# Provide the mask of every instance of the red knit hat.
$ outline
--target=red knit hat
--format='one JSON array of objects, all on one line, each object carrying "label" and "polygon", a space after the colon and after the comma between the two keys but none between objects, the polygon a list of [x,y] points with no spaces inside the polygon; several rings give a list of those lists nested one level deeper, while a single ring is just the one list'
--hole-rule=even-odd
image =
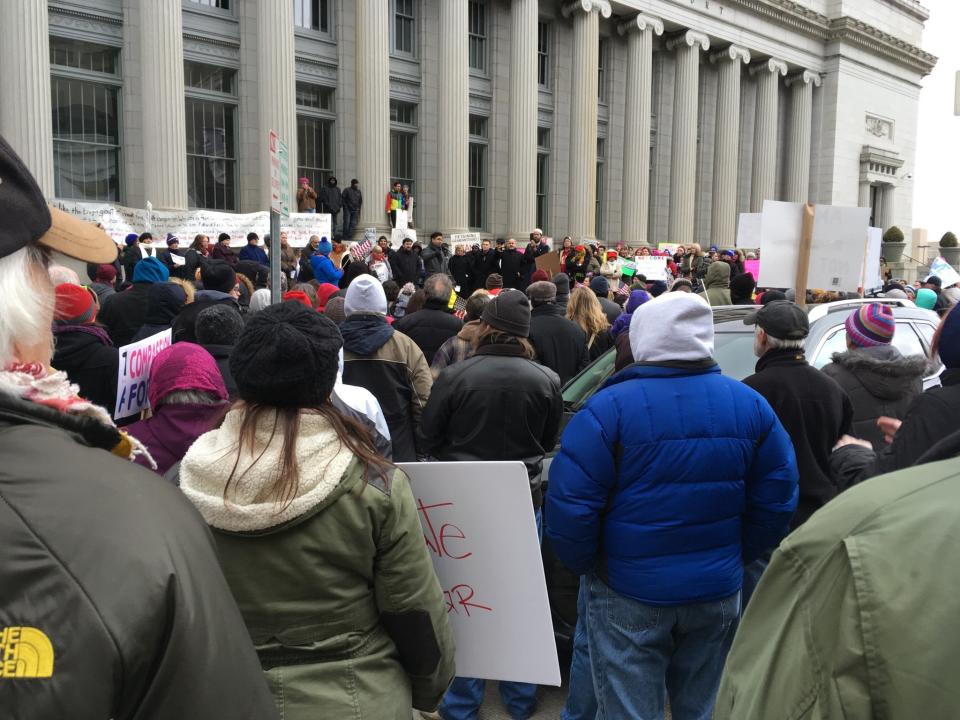
[{"label": "red knit hat", "polygon": [[551,281],[551,277],[548,272],[542,269],[537,269],[531,276],[531,284],[535,282],[542,281]]},{"label": "red knit hat", "polygon": [[96,318],[97,306],[90,291],[79,285],[65,283],[57,286],[55,290],[56,299],[55,304],[55,319],[72,324],[78,324],[82,325],[93,324]]},{"label": "red knit hat", "polygon": [[317,310],[323,312],[330,298],[338,292],[339,290],[338,286],[328,283],[321,283],[316,291],[317,301]]},{"label": "red knit hat", "polygon": [[299,302],[309,308],[313,310],[313,305],[309,297],[305,292],[298,290],[292,290],[282,294],[282,299],[284,302],[291,301]]}]

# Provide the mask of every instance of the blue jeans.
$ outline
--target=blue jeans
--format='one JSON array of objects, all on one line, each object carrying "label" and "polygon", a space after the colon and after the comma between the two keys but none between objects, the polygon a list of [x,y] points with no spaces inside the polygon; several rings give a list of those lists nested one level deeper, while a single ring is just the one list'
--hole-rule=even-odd
[{"label": "blue jeans", "polygon": [[771,553],[767,553],[764,557],[759,558],[744,566],[743,573],[742,602],[742,606],[744,611],[748,605],[749,601],[770,561]]},{"label": "blue jeans", "polygon": [[596,576],[589,576],[587,589],[588,637],[594,685],[598,703],[597,720],[660,720],[664,717],[666,696],[669,695],[673,720],[710,720],[728,648],[727,638],[736,629],[740,608],[740,592],[718,601],[669,607],[657,607],[644,604],[613,591]]},{"label": "blue jeans", "polygon": [[560,720],[594,720],[597,712],[597,701],[594,689],[589,650],[587,624],[588,615],[586,605],[588,576],[582,576],[580,582],[577,607],[577,621],[573,643],[573,650],[569,675],[569,688],[566,702],[560,716]]},{"label": "blue jeans", "polygon": [[342,233],[343,239],[348,241],[352,240],[355,232],[359,217],[360,209],[354,210],[344,207],[344,213]]},{"label": "blue jeans", "polygon": [[[445,720],[476,720],[485,695],[486,680],[473,678],[456,677],[445,695],[440,707],[441,717]],[[531,716],[537,707],[537,684],[505,681],[499,681],[499,690],[501,698],[510,716],[515,720],[525,720]],[[542,542],[542,512],[538,508],[535,513],[538,534]]]}]

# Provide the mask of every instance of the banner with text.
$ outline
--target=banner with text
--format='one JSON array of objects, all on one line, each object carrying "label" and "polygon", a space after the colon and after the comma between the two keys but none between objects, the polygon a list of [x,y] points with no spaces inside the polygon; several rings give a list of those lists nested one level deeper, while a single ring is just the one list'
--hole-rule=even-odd
[{"label": "banner with text", "polygon": [[536,525],[525,466],[519,462],[460,462],[456,463],[406,463],[399,466],[409,475],[428,550],[445,596],[448,614],[456,640],[456,668],[459,676],[560,686],[561,679]]},{"label": "banner with text", "polygon": [[117,384],[117,399],[114,411],[114,418],[125,418],[139,414],[142,410],[149,407],[148,392],[149,375],[154,357],[164,349],[171,345],[173,331],[169,329],[136,342],[124,346],[119,349],[119,368]]}]

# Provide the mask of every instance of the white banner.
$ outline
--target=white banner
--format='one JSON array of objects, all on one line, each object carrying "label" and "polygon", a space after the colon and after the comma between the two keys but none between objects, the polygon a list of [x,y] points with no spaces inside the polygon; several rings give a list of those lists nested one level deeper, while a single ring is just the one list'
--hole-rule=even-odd
[{"label": "white banner", "polygon": [[942,257],[938,256],[931,264],[931,268],[930,275],[934,275],[940,278],[943,288],[949,288],[960,282],[960,274]]},{"label": "white banner", "polygon": [[409,475],[428,550],[446,599],[448,614],[456,640],[456,666],[458,676],[523,682],[559,686],[561,679],[539,544],[526,467],[521,462],[462,462],[454,463],[406,463],[399,466]]},{"label": "white banner", "polygon": [[473,245],[479,245],[481,241],[479,233],[459,233],[457,234],[451,234],[448,239],[451,247],[451,251],[455,251],[457,247],[461,245],[464,246],[466,252],[470,252]]},{"label": "white banner", "polygon": [[149,407],[148,392],[149,375],[154,357],[160,352],[171,345],[173,331],[169,329],[144,339],[119,348],[119,369],[117,383],[117,399],[114,411],[114,418],[125,418],[139,414],[142,410]]}]

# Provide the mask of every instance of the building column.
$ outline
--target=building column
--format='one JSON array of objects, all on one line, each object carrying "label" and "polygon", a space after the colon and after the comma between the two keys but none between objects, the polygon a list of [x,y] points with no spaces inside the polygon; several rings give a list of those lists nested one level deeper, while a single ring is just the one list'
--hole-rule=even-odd
[{"label": "building column", "polygon": [[870,202],[870,191],[871,185],[869,181],[861,181],[859,184],[858,203],[858,207],[871,207]]},{"label": "building column", "polygon": [[371,227],[384,228],[387,224],[383,200],[390,188],[389,73],[389,30],[388,15],[381,0],[356,0],[356,53],[357,91],[356,112],[357,176],[366,192],[359,223],[360,229]]},{"label": "building column", "polygon": [[287,144],[289,152],[291,205],[292,212],[296,210],[297,124],[296,125],[294,19],[293,4],[288,2],[257,2],[257,81],[259,125],[260,189],[260,205],[262,210],[269,210],[271,198],[270,177],[271,168],[268,140],[270,130],[276,131],[280,139]]},{"label": "building column", "polygon": [[636,242],[648,243],[650,149],[652,94],[652,57],[653,35],[662,35],[664,28],[662,22],[658,19],[640,14],[632,19],[619,25],[618,34],[628,36],[628,45],[625,116],[623,187],[621,239],[626,243],[632,245]]},{"label": "building column", "polygon": [[0,133],[17,153],[35,178],[45,197],[54,198],[54,189],[52,116],[49,56],[48,4],[46,0],[23,0],[16,2],[0,2],[0,107]]},{"label": "building column", "polygon": [[609,17],[612,13],[611,5],[605,0],[582,0],[565,6],[562,13],[566,17],[573,17],[573,35],[570,143],[568,197],[568,234],[576,240],[595,237],[596,223],[596,174],[599,54],[599,14]]},{"label": "building column", "polygon": [[143,124],[144,182],[144,198],[158,209],[185,210],[188,205],[182,24],[182,0],[139,0],[140,21],[139,34],[142,97],[149,99],[149,121]]},{"label": "building column", "polygon": [[881,189],[881,199],[879,217],[875,218],[876,226],[885,229],[889,228],[894,222],[895,196],[896,186],[889,184],[884,184]]},{"label": "building column", "polygon": [[439,111],[438,124],[439,146],[439,230],[446,234],[466,231],[468,226],[468,138],[469,78],[467,33],[468,27],[468,0],[444,0],[439,7]]},{"label": "building column", "polygon": [[779,97],[778,90],[779,77],[787,75],[787,67],[784,62],[771,58],[765,62],[751,68],[750,73],[758,77],[756,119],[755,123],[751,193],[751,212],[761,212],[764,200],[774,200],[776,193],[776,174]]},{"label": "building column", "polygon": [[666,42],[668,51],[676,50],[677,71],[674,86],[674,109],[671,148],[672,167],[671,174],[668,242],[688,244],[694,241],[694,227],[696,199],[696,176],[700,50],[708,51],[710,44],[707,35],[690,30]]},{"label": "building column", "polygon": [[731,46],[711,56],[711,62],[717,65],[719,73],[713,177],[711,232],[712,244],[719,246],[734,246],[736,237],[741,99],[741,64],[749,64],[751,55],[747,49],[735,45]]},{"label": "building column", "polygon": [[791,109],[790,130],[791,136],[788,152],[788,163],[786,179],[785,200],[792,202],[807,202],[809,198],[812,124],[812,104],[813,88],[821,84],[820,74],[805,70],[800,74],[787,78],[786,84],[791,90]]},{"label": "building column", "polygon": [[538,104],[537,49],[538,19],[538,0],[512,0],[511,6],[509,126],[508,195],[507,232],[521,241],[534,227],[536,219],[536,161]]}]

